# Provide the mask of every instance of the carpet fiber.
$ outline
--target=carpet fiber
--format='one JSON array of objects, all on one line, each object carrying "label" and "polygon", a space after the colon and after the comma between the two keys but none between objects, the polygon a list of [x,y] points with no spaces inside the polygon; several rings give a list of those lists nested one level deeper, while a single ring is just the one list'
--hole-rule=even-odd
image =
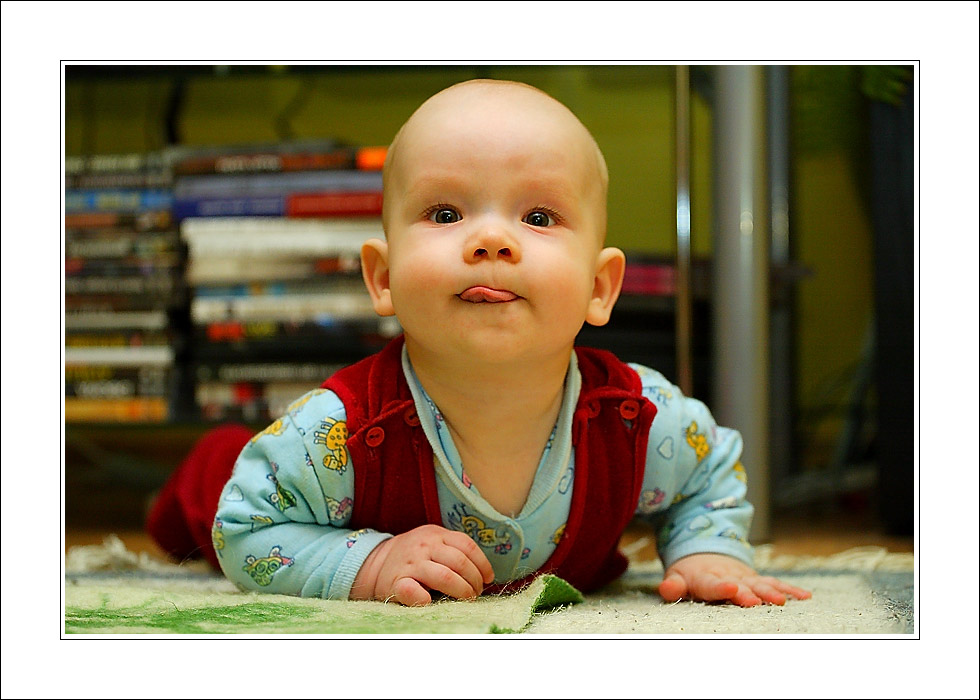
[{"label": "carpet fiber", "polygon": [[912,554],[895,554],[876,547],[858,548],[830,557],[774,557],[766,546],[757,549],[756,568],[813,591],[813,599],[745,609],[736,606],[682,602],[667,604],[655,593],[663,572],[658,562],[635,562],[621,579],[600,593],[584,596],[560,578],[543,575],[522,591],[470,601],[443,600],[419,609],[378,602],[344,602],[240,592],[228,581],[197,565],[175,566],[127,551],[120,539],[111,536],[101,545],[73,548],[66,557],[64,631],[69,634],[150,635],[194,634],[199,635],[240,634],[258,636],[281,634],[348,635],[428,635],[514,633],[562,636],[587,635],[856,635],[906,635],[915,633],[913,563]]}]

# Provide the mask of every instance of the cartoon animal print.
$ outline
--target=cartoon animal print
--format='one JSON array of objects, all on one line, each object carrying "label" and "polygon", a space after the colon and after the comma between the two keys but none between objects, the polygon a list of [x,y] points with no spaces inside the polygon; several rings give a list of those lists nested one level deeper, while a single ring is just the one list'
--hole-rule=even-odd
[{"label": "cartoon animal print", "polygon": [[735,508],[738,504],[738,500],[733,496],[729,496],[706,503],[704,507],[711,510],[730,508]]},{"label": "cartoon animal print", "polygon": [[262,528],[272,525],[274,522],[272,518],[268,516],[257,514],[250,515],[251,525],[250,531],[253,532]]},{"label": "cartoon animal print", "polygon": [[283,487],[279,482],[275,474],[278,470],[278,465],[274,462],[270,462],[274,472],[266,477],[273,482],[275,486],[275,491],[267,497],[268,501],[282,512],[297,505],[297,500],[293,493]]},{"label": "cartoon animal print", "polygon": [[329,497],[324,497],[328,510],[329,517],[332,522],[335,521],[346,522],[350,515],[352,510],[353,500],[349,497],[345,497],[342,501],[338,501]]},{"label": "cartoon animal print", "polygon": [[491,527],[487,527],[485,521],[478,517],[468,514],[465,504],[457,503],[448,515],[449,524],[451,528],[465,533],[480,545],[490,547],[509,544],[511,534],[505,530],[499,533]]},{"label": "cartoon animal print", "polygon": [[488,528],[483,520],[475,516],[468,515],[463,517],[461,522],[463,531],[478,543],[484,546],[492,546],[496,544],[498,540],[496,531],[492,528]]},{"label": "cartoon animal print", "polygon": [[281,546],[273,546],[267,557],[257,558],[253,555],[248,555],[245,559],[246,564],[243,568],[259,586],[268,586],[272,581],[274,574],[282,568],[293,565],[295,559],[281,555]]},{"label": "cartoon animal print", "polygon": [[564,494],[568,492],[573,483],[574,477],[574,467],[570,465],[563,474],[560,480],[558,489],[559,493]]},{"label": "cartoon animal print", "polygon": [[283,434],[286,429],[286,425],[280,417],[262,431],[251,438],[249,442],[254,443],[262,437],[266,435],[271,435],[278,436]]},{"label": "cartoon animal print", "polygon": [[733,469],[735,472],[735,477],[740,481],[747,484],[747,475],[744,467],[740,461],[735,461],[737,462],[733,465]]},{"label": "cartoon animal print", "polygon": [[217,555],[220,557],[225,546],[224,535],[222,531],[223,523],[220,519],[215,518],[212,528],[211,534],[213,547]]},{"label": "cartoon animal print", "polygon": [[737,541],[747,545],[748,543],[747,539],[741,534],[736,530],[732,528],[727,528],[717,535],[723,537]]},{"label": "cartoon animal print", "polygon": [[495,554],[502,555],[508,553],[512,548],[512,543],[508,541],[497,545],[494,549]]},{"label": "cartoon animal print", "polygon": [[348,548],[352,547],[360,536],[368,532],[368,530],[364,528],[358,530],[352,531],[348,536],[346,544]]},{"label": "cartoon animal print", "polygon": [[639,512],[646,514],[654,512],[663,501],[666,494],[659,487],[652,490],[644,490],[641,494],[639,505]]},{"label": "cartoon animal print", "polygon": [[698,462],[702,461],[710,452],[710,446],[704,434],[697,433],[698,425],[693,420],[686,430],[686,441],[696,452]]},{"label": "cartoon animal print", "polygon": [[687,528],[690,531],[701,531],[709,529],[713,525],[713,521],[708,516],[701,514],[703,515],[698,515],[688,523]]},{"label": "cartoon animal print", "polygon": [[314,431],[314,443],[327,446],[327,453],[323,460],[323,466],[327,468],[341,473],[345,472],[349,461],[349,453],[346,447],[348,436],[348,429],[345,421],[337,421],[327,418],[320,422],[320,430]]},{"label": "cartoon animal print", "polygon": [[567,523],[559,527],[552,536],[551,541],[556,545],[558,545],[564,534],[566,527]]}]

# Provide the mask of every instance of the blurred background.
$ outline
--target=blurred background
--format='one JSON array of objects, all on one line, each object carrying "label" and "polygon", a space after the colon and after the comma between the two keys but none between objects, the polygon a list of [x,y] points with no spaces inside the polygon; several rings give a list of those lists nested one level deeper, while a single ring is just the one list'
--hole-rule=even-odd
[{"label": "blurred background", "polygon": [[[470,78],[511,79],[533,84],[567,105],[593,133],[610,167],[608,243],[627,251],[625,291],[608,327],[583,330],[581,340],[653,367],[713,409],[717,419],[755,438],[745,461],[759,514],[754,541],[826,527],[857,545],[876,535],[894,547],[911,549],[913,530],[913,230],[914,65],[675,66],[671,65],[64,65],[65,236],[65,531],[140,530],[147,500],[206,429],[231,419],[262,429],[282,408],[337,367],[375,350],[398,329],[378,322],[364,305],[355,255],[361,239],[380,234],[379,170],[384,148],[414,109],[437,90]],[[748,198],[733,232],[724,212],[729,196]],[[762,393],[732,404],[736,384],[747,380]],[[755,253],[744,259],[730,253],[747,240]],[[733,350],[750,347],[748,365]]]}]

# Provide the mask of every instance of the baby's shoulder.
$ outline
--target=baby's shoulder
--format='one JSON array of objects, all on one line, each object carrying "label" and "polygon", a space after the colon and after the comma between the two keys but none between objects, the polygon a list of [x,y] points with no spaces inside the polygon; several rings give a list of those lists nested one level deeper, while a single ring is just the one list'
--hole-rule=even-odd
[{"label": "baby's shoulder", "polygon": [[670,399],[681,396],[680,390],[660,372],[647,366],[631,362],[626,365],[636,372],[640,380],[642,391],[649,398]]},{"label": "baby's shoulder", "polygon": [[701,400],[686,395],[674,384],[658,371],[636,363],[627,363],[640,377],[643,396],[647,398],[657,407],[658,413],[655,425],[659,422],[660,426],[666,428],[668,423],[682,423],[687,427],[691,421],[706,424],[713,421],[710,410]]},{"label": "baby's shoulder", "polygon": [[321,388],[317,388],[306,393],[299,397],[287,407],[281,419],[292,424],[301,435],[323,428],[324,423],[334,424],[346,421],[346,412],[343,402],[334,392]]}]

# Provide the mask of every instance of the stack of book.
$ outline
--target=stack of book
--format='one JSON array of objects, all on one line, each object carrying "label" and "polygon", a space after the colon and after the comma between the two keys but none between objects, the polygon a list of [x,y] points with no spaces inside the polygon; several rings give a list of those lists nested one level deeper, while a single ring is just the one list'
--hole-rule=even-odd
[{"label": "stack of book", "polygon": [[69,157],[65,163],[65,420],[69,422],[158,422],[170,418],[177,378],[175,358],[182,337],[172,321],[186,303],[183,282],[183,251],[173,216],[169,168],[163,153]]},{"label": "stack of book", "polygon": [[383,148],[350,147],[331,141],[306,141],[259,146],[215,148],[184,152],[174,163],[174,210],[188,253],[186,279],[191,291],[190,315],[196,403],[204,419],[257,421],[276,419],[292,401],[327,378],[334,370],[378,350],[400,328],[375,315],[360,273],[359,250],[366,239],[384,237],[381,220]]}]

